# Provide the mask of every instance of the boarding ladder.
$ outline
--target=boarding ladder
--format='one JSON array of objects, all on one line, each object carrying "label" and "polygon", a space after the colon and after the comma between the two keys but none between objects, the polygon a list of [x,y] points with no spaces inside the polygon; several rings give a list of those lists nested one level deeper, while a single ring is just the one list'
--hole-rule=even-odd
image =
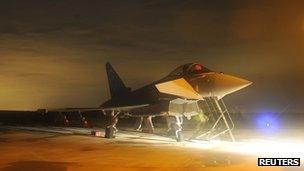
[{"label": "boarding ladder", "polygon": [[200,139],[211,140],[222,135],[228,132],[230,137],[233,142],[235,141],[234,135],[233,137],[232,131],[234,127],[234,125],[233,121],[225,104],[223,98],[219,99],[216,97],[207,97],[209,98],[204,98],[203,105],[203,112],[207,114],[209,118],[208,123],[209,121],[209,129],[204,129],[204,133],[197,135],[197,134],[192,136],[191,139]]}]

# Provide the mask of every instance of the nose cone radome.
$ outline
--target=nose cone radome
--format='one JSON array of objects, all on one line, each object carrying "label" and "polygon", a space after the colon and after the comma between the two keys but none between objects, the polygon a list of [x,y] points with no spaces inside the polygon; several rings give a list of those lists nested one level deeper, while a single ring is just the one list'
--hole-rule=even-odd
[{"label": "nose cone radome", "polygon": [[216,74],[214,81],[214,91],[217,92],[218,96],[220,96],[222,97],[228,94],[235,92],[248,86],[252,84],[253,83],[249,81],[241,78],[225,74]]},{"label": "nose cone radome", "polygon": [[216,97],[221,98],[228,94],[229,94],[244,88],[253,83],[250,81],[230,75],[225,74],[221,73],[210,73],[194,80],[194,87],[196,87],[196,90],[200,93],[202,97]]}]

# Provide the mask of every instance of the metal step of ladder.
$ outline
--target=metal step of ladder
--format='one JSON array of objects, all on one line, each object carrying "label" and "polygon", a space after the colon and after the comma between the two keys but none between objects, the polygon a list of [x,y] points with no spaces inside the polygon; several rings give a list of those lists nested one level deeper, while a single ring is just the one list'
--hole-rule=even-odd
[{"label": "metal step of ladder", "polygon": [[211,140],[222,135],[228,132],[230,137],[233,142],[235,141],[234,135],[233,137],[232,131],[234,127],[234,124],[229,112],[225,104],[223,99],[217,99],[217,97],[207,97],[209,98],[204,98],[204,103],[203,112],[207,114],[209,118],[209,123],[211,127],[211,125],[213,126],[206,130],[202,134],[194,136],[193,135],[191,139],[199,139],[203,138],[207,140]]}]

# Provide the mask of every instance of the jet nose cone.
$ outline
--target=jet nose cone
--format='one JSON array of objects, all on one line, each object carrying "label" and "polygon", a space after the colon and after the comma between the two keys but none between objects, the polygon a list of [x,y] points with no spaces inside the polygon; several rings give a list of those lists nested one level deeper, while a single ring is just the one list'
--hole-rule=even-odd
[{"label": "jet nose cone", "polygon": [[225,84],[230,87],[230,85],[232,89],[234,89],[238,90],[248,86],[251,84],[252,84],[252,82],[241,78],[229,75],[223,74],[222,74],[220,82]]},{"label": "jet nose cone", "polygon": [[216,91],[220,94],[221,94],[222,97],[226,95],[234,92],[244,88],[252,84],[252,82],[241,78],[230,75],[219,73],[221,74],[217,74],[216,78],[214,80],[214,87]]},{"label": "jet nose cone", "polygon": [[226,95],[234,92],[244,88],[252,84],[252,82],[247,80],[230,75],[225,74],[221,73],[212,72],[212,73],[203,74],[202,76],[194,78],[195,79],[190,80],[191,83],[196,91],[203,97],[218,97],[219,99],[225,96]]}]

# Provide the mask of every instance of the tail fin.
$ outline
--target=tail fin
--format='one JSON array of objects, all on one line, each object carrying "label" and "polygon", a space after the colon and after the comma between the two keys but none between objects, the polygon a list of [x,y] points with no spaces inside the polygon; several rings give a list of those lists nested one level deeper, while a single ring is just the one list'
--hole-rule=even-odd
[{"label": "tail fin", "polygon": [[124,93],[128,92],[128,89],[123,82],[116,72],[112,66],[108,61],[106,64],[106,68],[108,80],[111,96],[112,97],[116,96],[120,94],[124,94]]}]

